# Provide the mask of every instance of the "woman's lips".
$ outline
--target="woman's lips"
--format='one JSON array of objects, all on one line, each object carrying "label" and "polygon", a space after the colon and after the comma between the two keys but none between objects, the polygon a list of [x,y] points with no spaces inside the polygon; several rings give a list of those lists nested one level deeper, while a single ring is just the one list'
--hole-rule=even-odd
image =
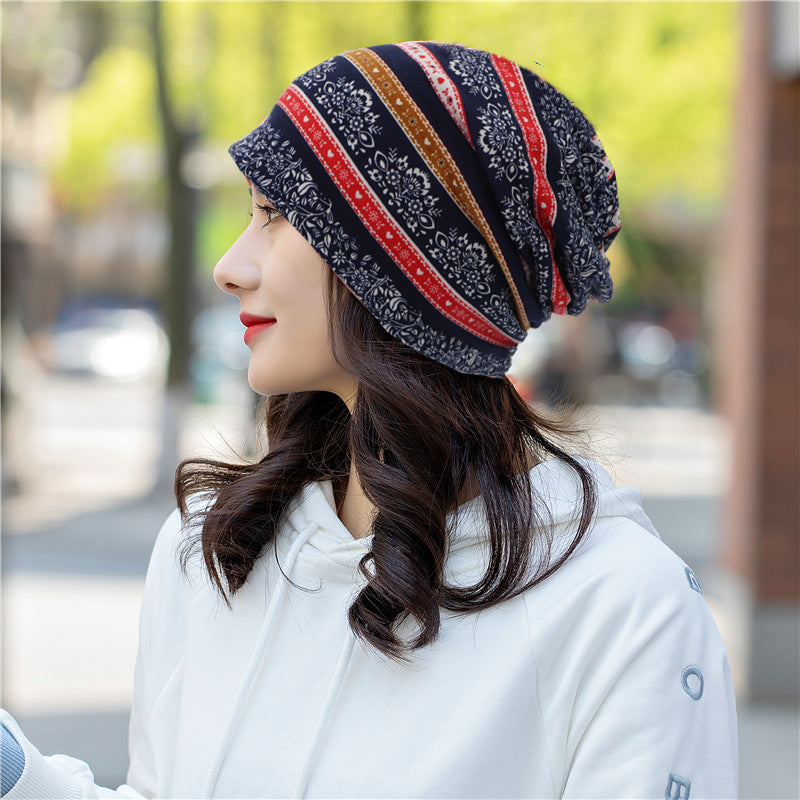
[{"label": "woman's lips", "polygon": [[246,326],[246,330],[244,334],[244,338],[245,344],[250,344],[250,342],[264,330],[273,325],[277,321],[273,318],[262,317],[245,312],[240,313],[240,321]]}]

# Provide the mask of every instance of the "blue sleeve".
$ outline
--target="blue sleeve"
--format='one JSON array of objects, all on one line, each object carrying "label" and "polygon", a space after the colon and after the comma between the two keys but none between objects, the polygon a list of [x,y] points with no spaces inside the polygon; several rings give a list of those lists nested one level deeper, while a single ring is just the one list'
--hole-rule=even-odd
[{"label": "blue sleeve", "polygon": [[25,767],[25,757],[21,747],[13,735],[4,724],[0,724],[0,796],[5,796],[17,783]]}]

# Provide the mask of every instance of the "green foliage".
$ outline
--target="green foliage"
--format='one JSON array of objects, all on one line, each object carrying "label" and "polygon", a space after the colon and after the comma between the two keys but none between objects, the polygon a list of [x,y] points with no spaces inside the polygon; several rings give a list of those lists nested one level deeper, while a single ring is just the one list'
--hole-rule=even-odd
[{"label": "green foliage", "polygon": [[250,3],[228,2],[218,3],[172,2],[164,4],[165,37],[169,44],[170,87],[181,115],[198,120],[208,139],[228,142],[240,136],[260,121],[274,101],[270,99],[270,75],[274,71],[275,45],[270,39],[269,15],[279,3],[269,2]]},{"label": "green foliage", "polygon": [[53,178],[65,202],[77,209],[91,208],[116,186],[157,175],[157,121],[154,103],[154,70],[151,62],[144,52],[124,45],[113,45],[104,50],[92,63],[82,84],[73,92],[60,98],[63,108],[61,117],[66,120],[62,157],[57,163]]}]

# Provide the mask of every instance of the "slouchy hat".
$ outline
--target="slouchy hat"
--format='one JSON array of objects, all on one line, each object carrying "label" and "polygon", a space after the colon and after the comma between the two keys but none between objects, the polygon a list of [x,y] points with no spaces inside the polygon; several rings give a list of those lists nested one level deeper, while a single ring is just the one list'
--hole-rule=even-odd
[{"label": "slouchy hat", "polygon": [[343,282],[391,336],[424,355],[459,372],[502,377],[528,328],[540,326],[553,313],[580,314],[591,296],[605,303],[613,290],[605,251],[620,228],[615,174],[591,123],[568,99],[536,74],[503,57],[458,45],[429,42],[408,42],[354,50],[331,58],[298,77],[281,96],[269,117],[228,151],[246,177],[311,244]]}]

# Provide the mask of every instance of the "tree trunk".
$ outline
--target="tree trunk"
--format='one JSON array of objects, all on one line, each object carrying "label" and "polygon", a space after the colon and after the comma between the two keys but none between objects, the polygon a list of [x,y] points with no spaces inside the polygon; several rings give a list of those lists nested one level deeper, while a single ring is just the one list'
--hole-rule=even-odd
[{"label": "tree trunk", "polygon": [[161,126],[165,160],[166,211],[170,243],[166,264],[163,307],[166,330],[170,343],[166,394],[162,419],[162,450],[155,490],[160,491],[172,485],[172,477],[179,458],[180,427],[190,400],[189,373],[192,353],[191,322],[197,299],[194,270],[198,202],[197,191],[183,180],[181,167],[184,159],[198,138],[198,131],[194,123],[182,127],[177,120],[170,91],[163,37],[160,0],[151,0],[148,4],[150,28],[153,44],[157,91],[157,104]]}]

